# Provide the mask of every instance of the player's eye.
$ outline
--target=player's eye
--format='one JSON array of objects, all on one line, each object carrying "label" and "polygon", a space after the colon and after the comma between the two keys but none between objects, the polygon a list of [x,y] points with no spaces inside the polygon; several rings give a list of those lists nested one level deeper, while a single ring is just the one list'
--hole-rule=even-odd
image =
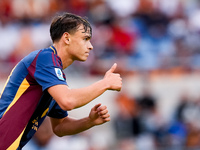
[{"label": "player's eye", "polygon": [[83,39],[86,41],[90,40],[90,37],[87,37]]}]

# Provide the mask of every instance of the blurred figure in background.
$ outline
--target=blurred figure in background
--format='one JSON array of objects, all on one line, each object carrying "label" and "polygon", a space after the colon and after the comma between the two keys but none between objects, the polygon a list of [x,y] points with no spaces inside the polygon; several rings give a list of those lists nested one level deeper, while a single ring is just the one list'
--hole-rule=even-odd
[{"label": "blurred figure in background", "polygon": [[134,98],[132,98],[125,92],[121,92],[121,93],[117,95],[116,100],[117,107],[118,109],[118,113],[115,118],[113,124],[113,125],[115,129],[116,140],[117,138],[116,146],[117,150],[127,150],[135,148],[135,144],[134,137],[136,137],[141,133],[140,122],[138,114],[138,106]]}]

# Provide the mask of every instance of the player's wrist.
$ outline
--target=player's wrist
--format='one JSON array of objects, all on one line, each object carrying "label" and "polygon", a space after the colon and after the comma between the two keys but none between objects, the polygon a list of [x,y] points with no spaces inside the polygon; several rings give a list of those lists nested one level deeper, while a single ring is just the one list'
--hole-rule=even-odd
[{"label": "player's wrist", "polygon": [[108,81],[104,78],[105,79],[100,80],[100,81],[102,85],[105,90],[105,91],[110,89],[110,85]]},{"label": "player's wrist", "polygon": [[94,127],[96,125],[93,119],[89,116],[86,118],[87,125],[88,123],[88,128]]}]

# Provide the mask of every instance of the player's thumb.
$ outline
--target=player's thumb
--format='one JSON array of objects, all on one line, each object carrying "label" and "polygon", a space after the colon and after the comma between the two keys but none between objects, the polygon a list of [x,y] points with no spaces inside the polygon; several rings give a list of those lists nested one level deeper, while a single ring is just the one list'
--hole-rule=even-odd
[{"label": "player's thumb", "polygon": [[117,67],[117,64],[115,62],[112,67],[108,70],[108,72],[113,73]]}]

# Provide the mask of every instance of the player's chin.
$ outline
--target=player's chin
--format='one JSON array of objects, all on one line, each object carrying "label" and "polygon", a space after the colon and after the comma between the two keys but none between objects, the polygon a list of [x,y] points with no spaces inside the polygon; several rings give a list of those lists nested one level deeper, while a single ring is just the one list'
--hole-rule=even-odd
[{"label": "player's chin", "polygon": [[86,61],[88,57],[83,57],[78,60],[83,62]]}]

